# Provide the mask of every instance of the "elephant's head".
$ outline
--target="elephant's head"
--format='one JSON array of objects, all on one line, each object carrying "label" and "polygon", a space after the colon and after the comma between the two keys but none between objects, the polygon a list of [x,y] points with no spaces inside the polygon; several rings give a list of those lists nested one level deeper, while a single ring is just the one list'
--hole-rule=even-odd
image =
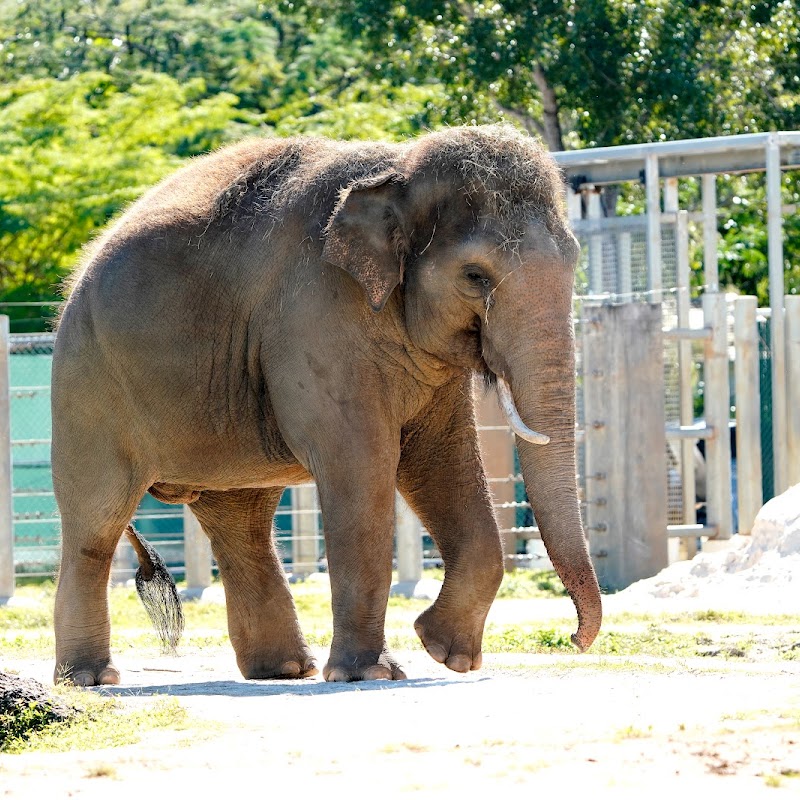
[{"label": "elephant's head", "polygon": [[450,364],[476,369],[497,385],[515,431],[525,486],[548,553],[576,607],[580,624],[573,640],[582,651],[590,646],[598,632],[602,615],[599,589],[584,537],[577,492],[575,449],[575,366],[572,295],[578,247],[562,216],[562,182],[555,164],[535,141],[504,125],[456,129],[429,135],[408,146],[396,167],[351,185],[343,191],[326,230],[325,259],[346,269],[363,287],[372,310],[379,313],[395,289],[401,285],[406,327],[416,346]]}]

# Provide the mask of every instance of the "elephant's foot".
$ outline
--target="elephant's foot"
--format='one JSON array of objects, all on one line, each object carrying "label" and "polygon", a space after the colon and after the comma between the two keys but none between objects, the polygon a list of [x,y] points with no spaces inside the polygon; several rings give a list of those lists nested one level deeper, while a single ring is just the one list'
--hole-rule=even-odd
[{"label": "elephant's foot", "polygon": [[311,677],[319,673],[312,654],[307,646],[303,645],[280,652],[272,651],[259,653],[251,653],[237,656],[237,660],[241,673],[246,679],[255,680],[282,679],[298,679]]},{"label": "elephant's foot", "polygon": [[455,622],[452,614],[447,614],[439,609],[435,603],[419,616],[414,625],[415,630],[427,652],[436,661],[443,664],[453,671],[463,673],[479,669],[482,663],[481,649],[484,619],[468,615],[458,616]]},{"label": "elephant's foot", "polygon": [[120,673],[110,660],[98,664],[84,664],[65,661],[57,663],[54,674],[54,683],[70,683],[76,686],[87,687],[105,685],[118,685],[120,681]]},{"label": "elephant's foot", "polygon": [[390,653],[385,649],[376,657],[374,653],[368,654],[362,654],[332,653],[323,671],[323,675],[326,681],[333,682],[345,682],[375,680],[403,680],[407,677],[403,669]]}]

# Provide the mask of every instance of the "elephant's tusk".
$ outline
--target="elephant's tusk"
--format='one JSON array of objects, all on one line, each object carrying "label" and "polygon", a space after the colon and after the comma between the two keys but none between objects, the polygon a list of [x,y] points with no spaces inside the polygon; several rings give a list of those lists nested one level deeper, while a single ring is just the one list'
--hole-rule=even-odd
[{"label": "elephant's tusk", "polygon": [[506,382],[498,376],[497,381],[498,394],[501,406],[506,416],[512,431],[521,438],[534,444],[543,445],[548,444],[550,439],[547,435],[541,434],[534,431],[527,427],[522,420],[516,407],[514,401],[510,388]]}]

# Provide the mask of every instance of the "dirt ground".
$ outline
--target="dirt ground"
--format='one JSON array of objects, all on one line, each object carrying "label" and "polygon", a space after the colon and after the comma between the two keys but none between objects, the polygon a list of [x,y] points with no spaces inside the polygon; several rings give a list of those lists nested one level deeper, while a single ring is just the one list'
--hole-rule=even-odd
[{"label": "dirt ground", "polygon": [[[627,659],[590,655],[575,656],[485,655],[483,670],[464,676],[453,674],[420,652],[399,654],[410,678],[400,683],[325,684],[319,677],[302,681],[245,682],[238,673],[231,650],[209,654],[146,658],[134,654],[117,658],[126,685],[108,689],[129,708],[147,707],[163,696],[176,697],[192,717],[189,730],[150,732],[141,743],[102,751],[0,756],[0,798],[133,796],[218,796],[243,782],[267,795],[276,790],[338,797],[361,789],[388,797],[447,797],[465,793],[502,792],[503,797],[530,796],[531,790],[590,791],[593,796],[638,797],[644,791],[683,792],[687,799],[718,791],[734,797],[800,795],[800,662],[743,663],[718,659]],[[4,661],[3,667],[48,683],[52,663]]]}]

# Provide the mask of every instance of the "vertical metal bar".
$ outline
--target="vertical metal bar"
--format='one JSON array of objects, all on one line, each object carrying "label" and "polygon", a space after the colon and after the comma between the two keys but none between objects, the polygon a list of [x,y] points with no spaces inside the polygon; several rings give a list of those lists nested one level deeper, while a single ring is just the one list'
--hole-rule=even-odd
[{"label": "vertical metal bar", "polygon": [[774,485],[776,495],[788,489],[788,471],[786,445],[787,433],[786,379],[785,364],[785,323],[783,310],[784,292],[784,281],[781,194],[780,146],[777,135],[769,135],[767,144],[766,165],[769,286],[771,316],[772,402]]},{"label": "vertical metal bar", "polygon": [[648,286],[651,302],[660,304],[662,297],[661,234],[661,213],[658,157],[655,154],[646,155],[645,166],[645,173],[647,208],[647,250]]},{"label": "vertical metal bar", "polygon": [[632,283],[632,238],[630,232],[624,231],[618,234],[617,242],[618,252],[618,265],[619,269],[618,278],[618,290],[624,300],[630,301],[633,290]]},{"label": "vertical metal bar", "polygon": [[732,534],[732,501],[729,422],[730,412],[730,398],[726,301],[724,294],[708,292],[703,296],[703,305],[705,325],[712,328],[712,338],[705,343],[704,375],[705,379],[704,406],[706,423],[714,429],[714,435],[706,441],[706,461],[707,483],[706,488],[707,518],[708,524],[717,526],[716,540],[728,540]]},{"label": "vertical metal bar", "polygon": [[664,179],[663,200],[664,212],[676,212],[679,210],[678,179],[674,177]]},{"label": "vertical metal bar", "polygon": [[417,517],[399,493],[396,493],[396,537],[398,582],[402,584],[415,584],[422,578],[422,562],[423,558],[422,543],[422,527]]},{"label": "vertical metal bar", "polygon": [[202,594],[203,590],[211,585],[212,579],[212,554],[209,540],[191,509],[189,505],[183,505],[183,512],[184,554],[186,587],[189,596]]},{"label": "vertical metal bar", "polygon": [[[677,323],[679,328],[690,328],[690,274],[689,251],[688,211],[680,211],[677,216],[676,231],[677,289]],[[692,344],[689,340],[681,339],[678,344],[679,394],[680,425],[691,425],[694,420],[694,399],[692,383]],[[681,443],[681,452],[683,519],[684,524],[696,524],[695,441],[684,439]],[[695,548],[688,538],[685,542],[687,558],[693,557]],[[674,199],[677,203],[677,191]]]},{"label": "vertical metal bar", "polygon": [[788,445],[787,450],[788,472],[788,483],[791,487],[800,483],[800,295],[786,295],[785,300],[786,326],[787,404],[788,411],[787,416]]},{"label": "vertical metal bar", "polygon": [[[603,236],[599,234],[590,235],[589,248],[590,282],[590,292],[595,295],[602,294],[604,290],[603,271]],[[599,192],[593,189],[588,195],[588,218],[592,220],[599,220],[602,216],[601,200]]]},{"label": "vertical metal bar", "polygon": [[10,361],[9,357],[10,341],[9,317],[2,315],[0,319],[0,602],[14,596],[15,585],[14,572],[14,542],[13,519],[11,437],[10,418]]},{"label": "vertical metal bar", "polygon": [[759,380],[759,353],[756,315],[758,302],[755,296],[741,296],[736,299],[734,329],[737,469],[738,532],[750,534],[756,516],[763,503],[761,457],[761,414]]},{"label": "vertical metal bar", "polygon": [[567,214],[569,221],[582,219],[582,194],[573,190],[571,186],[568,186],[566,190],[566,200]]},{"label": "vertical metal bar", "polygon": [[718,256],[717,208],[716,187],[716,175],[708,174],[702,176],[702,203],[704,255],[703,259],[704,271],[704,282],[709,292],[719,292]]}]

